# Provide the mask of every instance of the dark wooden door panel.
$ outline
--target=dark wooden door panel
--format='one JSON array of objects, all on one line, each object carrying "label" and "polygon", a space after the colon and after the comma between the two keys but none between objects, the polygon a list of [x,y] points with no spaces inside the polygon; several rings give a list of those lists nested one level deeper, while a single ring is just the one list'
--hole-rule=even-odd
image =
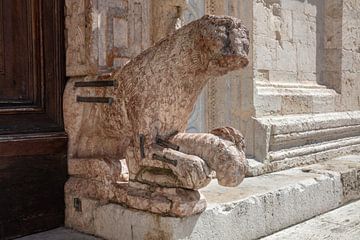
[{"label": "dark wooden door panel", "polygon": [[39,22],[40,21],[38,11],[40,10],[37,1],[27,0],[2,0],[0,6],[1,10],[2,22],[1,26],[2,30],[1,37],[1,47],[2,56],[1,60],[2,72],[0,82],[0,105],[3,109],[6,107],[11,108],[15,106],[41,106],[40,95],[42,79],[41,81],[41,71],[38,71],[37,65],[41,63],[38,39],[40,39]]},{"label": "dark wooden door panel", "polygon": [[62,113],[62,95],[65,83],[63,26],[63,16],[64,0],[0,0],[0,207],[0,240],[7,239],[55,227],[63,224],[64,212],[64,202],[63,189],[67,176],[66,158],[67,138],[63,130]]},{"label": "dark wooden door panel", "polygon": [[63,224],[63,210],[64,206],[63,189],[66,179],[66,151],[67,139],[65,135],[60,133],[54,133],[41,135],[23,136],[24,139],[17,139],[9,140],[0,138],[0,187],[1,191],[0,200],[0,217],[0,239],[19,236],[35,231],[40,231],[55,227]]},{"label": "dark wooden door panel", "polygon": [[1,1],[0,6],[0,79],[1,81],[4,77],[5,72],[5,68],[4,63],[5,65],[4,52],[4,31],[3,33],[4,25],[3,8],[3,4]]}]

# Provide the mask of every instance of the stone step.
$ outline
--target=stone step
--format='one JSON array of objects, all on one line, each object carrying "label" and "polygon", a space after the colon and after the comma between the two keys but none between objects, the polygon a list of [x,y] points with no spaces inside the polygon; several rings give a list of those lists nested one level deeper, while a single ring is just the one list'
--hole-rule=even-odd
[{"label": "stone step", "polygon": [[264,165],[257,165],[258,169],[253,169],[248,174],[252,176],[269,172],[283,170],[287,168],[318,162],[341,155],[350,154],[355,151],[360,152],[360,111],[354,111],[352,112],[346,112],[293,115],[272,117],[261,117],[255,119],[255,135],[254,158],[258,161],[264,163]]},{"label": "stone step", "polygon": [[[101,203],[90,199],[80,198],[83,209],[75,215],[67,214],[66,219],[67,227],[75,226],[79,230],[107,239],[205,239],[255,239],[266,236],[329,211],[360,197],[360,156],[347,156],[302,168],[298,168],[245,179],[243,183],[237,188],[227,188],[219,186],[215,180],[208,186],[201,190],[208,202],[208,208],[201,214],[185,218],[165,217],[145,212],[129,209],[119,205],[110,203]],[[66,196],[71,199],[79,196]]]},{"label": "stone step", "polygon": [[336,102],[339,95],[332,89],[328,89],[320,85],[306,85],[301,84],[297,85],[295,84],[291,85],[262,85],[257,83],[256,91],[257,93],[255,103],[257,114],[257,116],[267,116],[295,114],[302,114],[334,112],[336,109]]},{"label": "stone step", "polygon": [[334,210],[297,225],[291,227],[269,236],[261,239],[264,240],[282,240],[286,239],[297,240],[309,239],[324,240],[335,240],[339,239],[346,240],[353,240],[360,239],[360,201],[356,201],[347,205]]}]

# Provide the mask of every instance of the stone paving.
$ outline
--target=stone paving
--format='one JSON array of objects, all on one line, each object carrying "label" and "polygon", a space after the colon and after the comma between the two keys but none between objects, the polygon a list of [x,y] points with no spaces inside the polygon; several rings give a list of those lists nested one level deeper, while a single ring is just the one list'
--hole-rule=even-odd
[{"label": "stone paving", "polygon": [[[347,205],[324,214],[302,223],[261,239],[262,240],[284,240],[288,239],[295,240],[339,240],[337,239],[346,240],[353,240],[360,239],[360,200]],[[64,228],[58,228],[53,230],[17,239],[18,240],[100,240],[102,239],[79,233],[75,231]]]},{"label": "stone paving", "polygon": [[[351,240],[360,239],[360,201],[357,201],[350,204],[314,218],[303,223],[294,226],[264,238],[261,240],[285,240],[283,239],[300,240],[308,239],[315,240],[336,240],[340,238],[343,240]],[[58,228],[53,230],[20,238],[17,240],[100,240],[102,239],[83,234],[82,234],[72,230],[64,228]]]},{"label": "stone paving", "polygon": [[61,227],[62,228],[58,228],[48,231],[19,238],[16,240],[101,240],[101,238],[94,237],[89,235],[83,234],[73,230]]},{"label": "stone paving", "polygon": [[357,201],[350,204],[314,218],[305,222],[286,229],[267,237],[261,239],[264,240],[282,240],[286,239],[297,240],[304,240],[308,239],[315,240],[339,240],[337,239],[346,240],[355,240],[360,239],[360,201]]}]

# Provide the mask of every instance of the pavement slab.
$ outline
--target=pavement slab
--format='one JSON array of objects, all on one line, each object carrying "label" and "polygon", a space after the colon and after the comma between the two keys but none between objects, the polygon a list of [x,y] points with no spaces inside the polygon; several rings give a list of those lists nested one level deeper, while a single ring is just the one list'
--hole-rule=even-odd
[{"label": "pavement slab", "polygon": [[356,201],[347,205],[334,210],[297,225],[291,227],[261,239],[263,240],[287,240],[285,239],[297,240],[356,240],[360,239],[360,201]]}]

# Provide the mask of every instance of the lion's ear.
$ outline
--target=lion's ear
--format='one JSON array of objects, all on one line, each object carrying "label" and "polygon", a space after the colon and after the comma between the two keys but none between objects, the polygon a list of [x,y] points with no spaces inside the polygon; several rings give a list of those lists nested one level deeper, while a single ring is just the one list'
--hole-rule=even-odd
[{"label": "lion's ear", "polygon": [[237,129],[230,127],[220,127],[222,128],[217,128],[212,130],[210,133],[215,135],[225,140],[231,141],[232,142],[237,146],[239,150],[244,150],[245,148],[245,141],[243,135]]}]

